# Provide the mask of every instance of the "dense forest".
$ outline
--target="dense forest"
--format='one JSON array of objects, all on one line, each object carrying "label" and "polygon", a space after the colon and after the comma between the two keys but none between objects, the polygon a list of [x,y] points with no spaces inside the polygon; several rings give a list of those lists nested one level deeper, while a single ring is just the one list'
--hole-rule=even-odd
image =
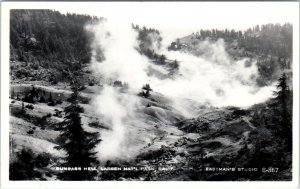
[{"label": "dense forest", "polygon": [[[283,25],[278,24],[274,24],[258,25],[252,28],[250,28],[245,31],[235,31],[234,29],[230,30],[229,29],[221,30],[216,29],[208,30],[201,30],[198,32],[192,34],[195,39],[203,40],[207,39],[214,40],[221,38],[228,42],[232,42],[234,40],[238,40],[238,46],[241,48],[245,48],[246,51],[254,52],[258,55],[267,55],[276,56],[280,59],[289,59],[292,55],[292,31],[293,29],[291,24],[287,23]],[[176,43],[175,42],[171,44],[170,49],[175,48]]]},{"label": "dense forest", "polygon": [[96,22],[100,20],[99,18],[86,15],[68,14],[64,15],[57,11],[47,10],[11,10],[10,15],[10,41],[11,55],[10,60],[15,61],[31,62],[44,67],[53,67],[55,63],[59,64],[80,63],[88,63],[90,60],[91,54],[89,33],[84,28],[86,24]]}]

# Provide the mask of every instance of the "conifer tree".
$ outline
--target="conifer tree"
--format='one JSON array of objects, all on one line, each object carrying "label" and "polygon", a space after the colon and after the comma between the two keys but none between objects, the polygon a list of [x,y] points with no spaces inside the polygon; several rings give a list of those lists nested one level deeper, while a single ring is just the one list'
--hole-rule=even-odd
[{"label": "conifer tree", "polygon": [[24,115],[26,112],[24,102],[22,100],[21,113]]},{"label": "conifer tree", "polygon": [[163,64],[164,64],[166,59],[165,55],[161,55],[160,58],[160,63]]},{"label": "conifer tree", "polygon": [[287,146],[290,150],[292,143],[292,119],[291,114],[289,111],[289,101],[291,97],[291,92],[287,84],[287,77],[285,73],[283,73],[279,79],[278,82],[277,87],[277,91],[274,91],[275,96],[276,95],[275,99],[279,106],[279,111],[281,119],[280,122],[282,135],[287,141]]},{"label": "conifer tree", "polygon": [[65,108],[64,111],[65,113],[64,120],[61,124],[61,133],[60,135],[64,140],[61,145],[56,147],[56,149],[63,150],[66,152],[66,156],[61,164],[62,167],[79,167],[82,169],[79,171],[65,171],[59,174],[58,178],[62,180],[93,180],[98,172],[94,171],[83,170],[88,167],[96,167],[100,163],[95,156],[97,152],[93,151],[96,146],[101,140],[98,139],[98,133],[91,133],[84,131],[82,126],[80,114],[81,108],[78,103],[78,99],[79,95],[78,91],[78,87],[75,86],[72,88],[73,92],[69,99],[70,105]]},{"label": "conifer tree", "polygon": [[289,120],[288,121],[289,116],[288,107],[288,101],[291,93],[290,92],[289,88],[287,84],[287,78],[285,73],[283,73],[279,79],[278,82],[277,87],[278,91],[276,91],[273,93],[277,96],[275,98],[277,102],[278,102],[281,107],[280,108],[282,115],[282,120],[284,124],[287,124]]},{"label": "conifer tree", "polygon": [[38,93],[37,92],[35,87],[34,86],[33,84],[32,87],[32,88],[30,92],[29,96],[31,103],[34,103],[35,102],[35,98],[36,98]]},{"label": "conifer tree", "polygon": [[11,94],[11,99],[14,99],[15,95],[14,89],[12,89]]},{"label": "conifer tree", "polygon": [[141,88],[147,92],[142,92],[142,96],[146,97],[147,99],[150,95],[150,91],[154,91],[153,90],[150,86],[151,85],[147,84],[145,85]]},{"label": "conifer tree", "polygon": [[48,99],[48,102],[54,103],[53,102],[52,94],[51,91]]},{"label": "conifer tree", "polygon": [[50,106],[54,106],[55,105],[55,101],[53,99],[51,91],[48,99],[48,105]]}]

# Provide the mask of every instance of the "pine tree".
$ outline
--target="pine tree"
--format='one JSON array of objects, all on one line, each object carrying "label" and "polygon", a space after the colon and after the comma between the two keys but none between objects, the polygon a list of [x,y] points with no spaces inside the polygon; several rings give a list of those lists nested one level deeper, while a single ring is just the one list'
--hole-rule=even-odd
[{"label": "pine tree", "polygon": [[51,91],[48,99],[48,102],[53,102],[52,94]]},{"label": "pine tree", "polygon": [[279,79],[278,82],[277,87],[278,91],[274,91],[275,96],[276,94],[275,100],[278,102],[281,107],[280,108],[282,115],[282,121],[283,121],[285,125],[286,123],[287,125],[288,121],[287,119],[289,118],[288,113],[288,101],[290,97],[291,94],[289,88],[287,84],[287,77],[285,73],[283,73]]},{"label": "pine tree", "polygon": [[38,93],[37,92],[34,86],[35,85],[32,85],[32,89],[31,89],[29,97],[32,104],[33,103],[35,102],[35,98],[36,98]]},{"label": "pine tree", "polygon": [[72,88],[73,92],[69,99],[70,105],[65,108],[64,111],[65,113],[64,120],[61,124],[61,133],[60,135],[64,140],[61,145],[56,147],[56,149],[63,150],[66,152],[66,156],[61,164],[62,167],[80,167],[82,171],[66,171],[59,174],[58,178],[62,180],[93,180],[97,174],[97,171],[90,171],[84,170],[84,168],[91,167],[96,167],[100,163],[95,156],[97,154],[94,150],[95,147],[101,140],[98,139],[98,133],[91,133],[84,131],[82,126],[80,114],[81,108],[78,103],[78,99],[79,95],[77,86]]},{"label": "pine tree", "polygon": [[54,106],[55,104],[55,103],[53,99],[51,91],[48,99],[48,105],[50,106]]},{"label": "pine tree", "polygon": [[179,67],[178,61],[176,60],[174,60],[173,67],[173,69],[178,69]]},{"label": "pine tree", "polygon": [[161,64],[164,64],[166,59],[165,55],[161,55],[160,58],[160,60],[159,60]]},{"label": "pine tree", "polygon": [[42,103],[46,102],[46,101],[43,95],[39,98],[39,102]]},{"label": "pine tree", "polygon": [[11,99],[14,99],[15,97],[15,93],[13,88],[12,87],[11,95]]},{"label": "pine tree", "polygon": [[151,85],[147,84],[145,85],[141,88],[147,92],[143,92],[142,95],[143,96],[147,98],[150,96],[150,91],[153,91],[150,86]]},{"label": "pine tree", "polygon": [[21,112],[23,115],[26,114],[25,106],[23,101],[22,100]]},{"label": "pine tree", "polygon": [[289,111],[289,101],[291,97],[291,92],[287,84],[287,77],[285,73],[283,73],[279,79],[278,82],[277,87],[277,91],[274,91],[275,96],[276,95],[275,99],[279,106],[279,111],[281,119],[280,123],[281,127],[282,136],[287,140],[287,146],[290,150],[292,143],[292,119],[291,114]]}]

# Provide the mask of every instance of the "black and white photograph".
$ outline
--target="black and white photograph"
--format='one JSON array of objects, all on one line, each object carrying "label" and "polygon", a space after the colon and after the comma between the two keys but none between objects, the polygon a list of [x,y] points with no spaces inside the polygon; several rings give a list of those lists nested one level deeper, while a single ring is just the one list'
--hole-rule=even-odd
[{"label": "black and white photograph", "polygon": [[299,32],[299,7],[299,2],[94,2],[84,3],[74,2],[40,4],[12,3],[2,7],[2,27],[9,26],[0,34],[8,43],[1,47],[1,53],[7,57],[1,60],[2,72],[6,72],[7,80],[1,79],[1,85],[6,82],[7,98],[1,101],[6,111],[7,125],[1,122],[1,144],[7,138],[1,154],[5,160],[8,181],[144,181],[183,181],[187,183],[191,181],[272,181],[289,183],[298,179],[298,161],[299,107]]}]

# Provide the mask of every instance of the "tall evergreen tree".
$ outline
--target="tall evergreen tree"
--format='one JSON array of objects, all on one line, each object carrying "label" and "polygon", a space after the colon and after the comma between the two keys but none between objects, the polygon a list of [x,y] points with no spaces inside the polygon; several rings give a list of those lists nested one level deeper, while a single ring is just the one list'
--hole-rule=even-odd
[{"label": "tall evergreen tree", "polygon": [[88,167],[96,167],[99,163],[96,157],[96,153],[94,150],[95,147],[101,140],[98,139],[98,133],[91,133],[84,131],[82,126],[80,114],[81,108],[78,103],[78,99],[79,95],[78,91],[78,87],[72,87],[73,92],[69,99],[70,105],[65,108],[64,111],[65,113],[64,120],[61,124],[61,133],[60,135],[64,140],[61,145],[56,147],[57,149],[66,151],[66,156],[61,164],[62,167],[79,167],[82,169],[79,171],[66,171],[59,174],[58,178],[62,180],[93,180],[98,172],[94,171],[83,170]]},{"label": "tall evergreen tree", "polygon": [[287,84],[287,77],[285,73],[283,73],[279,79],[278,82],[277,87],[277,91],[274,91],[275,96],[276,95],[275,99],[277,102],[279,106],[279,111],[281,119],[280,121],[281,129],[281,135],[286,139],[288,148],[291,149],[292,143],[292,117],[289,109],[290,101],[291,97],[291,92]]}]

